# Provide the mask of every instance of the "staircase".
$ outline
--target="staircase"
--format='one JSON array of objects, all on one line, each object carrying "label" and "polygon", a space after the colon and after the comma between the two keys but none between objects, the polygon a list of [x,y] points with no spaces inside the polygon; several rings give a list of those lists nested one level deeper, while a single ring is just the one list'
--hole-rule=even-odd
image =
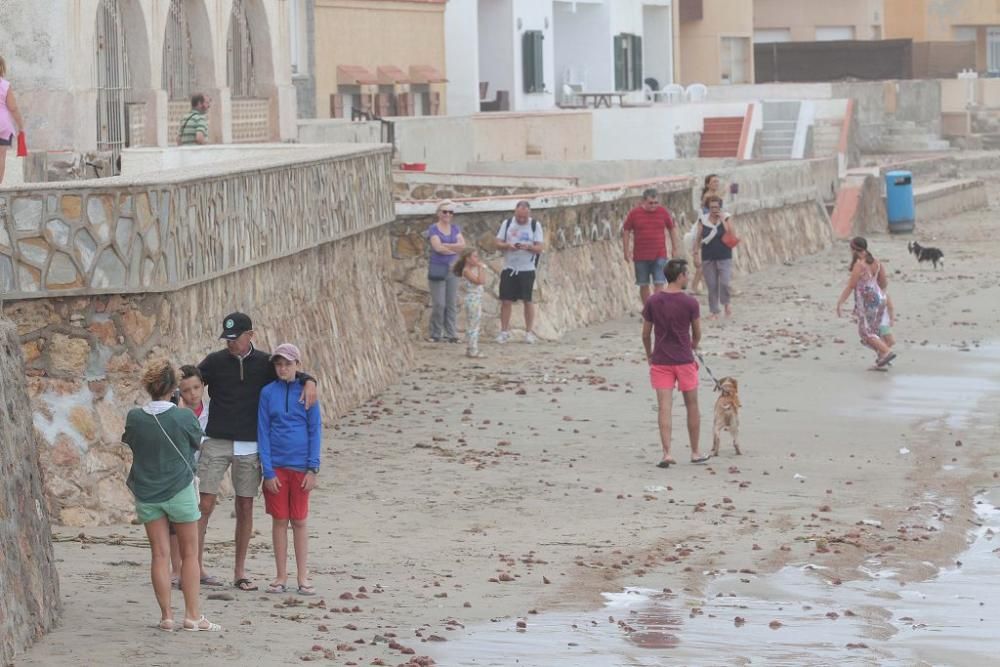
[{"label": "staircase", "polygon": [[792,157],[796,129],[801,102],[763,102],[763,125],[758,137],[760,144],[760,157],[767,159],[788,159]]},{"label": "staircase", "polygon": [[738,157],[739,147],[745,118],[740,117],[705,117],[704,122],[704,128],[701,138],[699,150],[699,157]]},{"label": "staircase", "polygon": [[820,119],[815,122],[813,126],[813,156],[818,157],[825,157],[838,154],[839,148],[840,137],[843,124],[843,119]]}]

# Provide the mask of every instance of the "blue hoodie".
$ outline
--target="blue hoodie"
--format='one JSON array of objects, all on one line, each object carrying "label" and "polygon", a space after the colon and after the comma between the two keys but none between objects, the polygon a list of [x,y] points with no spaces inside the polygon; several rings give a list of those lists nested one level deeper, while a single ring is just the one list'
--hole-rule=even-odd
[{"label": "blue hoodie", "polygon": [[278,379],[265,386],[260,393],[258,413],[258,448],[264,479],[272,479],[276,476],[274,467],[287,468],[303,472],[308,468],[319,468],[322,430],[320,411],[318,403],[307,410],[299,401],[303,387],[299,381],[287,382]]}]

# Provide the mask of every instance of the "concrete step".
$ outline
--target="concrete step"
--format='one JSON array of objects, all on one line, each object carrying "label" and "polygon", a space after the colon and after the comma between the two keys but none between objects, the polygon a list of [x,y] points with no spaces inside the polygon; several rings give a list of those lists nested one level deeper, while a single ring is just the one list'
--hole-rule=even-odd
[{"label": "concrete step", "polygon": [[774,140],[777,140],[794,142],[795,136],[795,132],[783,131],[779,131],[764,129],[760,134],[760,136]]},{"label": "concrete step", "polygon": [[763,103],[763,117],[765,122],[772,120],[796,121],[798,117],[801,103],[797,101],[767,101]]}]

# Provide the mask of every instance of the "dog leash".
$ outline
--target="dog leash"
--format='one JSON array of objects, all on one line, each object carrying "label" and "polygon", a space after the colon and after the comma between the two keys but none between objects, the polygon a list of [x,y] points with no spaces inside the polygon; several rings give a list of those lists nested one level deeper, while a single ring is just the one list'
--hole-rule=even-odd
[{"label": "dog leash", "polygon": [[715,384],[715,389],[719,389],[721,385],[718,379],[714,375],[711,370],[705,362],[703,356],[699,353],[695,353],[701,365]]}]

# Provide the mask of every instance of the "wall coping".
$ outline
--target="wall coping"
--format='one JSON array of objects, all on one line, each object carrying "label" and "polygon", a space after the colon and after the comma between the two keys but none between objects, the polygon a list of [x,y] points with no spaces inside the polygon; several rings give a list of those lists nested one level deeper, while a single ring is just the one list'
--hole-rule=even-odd
[{"label": "wall coping", "polygon": [[[0,194],[19,195],[34,195],[42,191],[95,190],[125,189],[135,187],[176,186],[253,172],[260,172],[289,167],[297,167],[331,161],[341,161],[369,154],[392,153],[389,144],[310,144],[283,146],[289,154],[217,161],[204,165],[178,168],[130,176],[119,176],[97,179],[35,183],[28,183],[7,187],[0,186]],[[254,145],[239,144],[232,147],[221,147],[212,150],[236,150]],[[197,150],[202,147],[178,147],[170,150]]]},{"label": "wall coping", "polygon": [[[649,186],[656,185],[669,192],[690,189],[694,184],[695,179],[691,176],[673,176],[675,177],[654,178],[580,188],[576,188],[524,194],[469,198],[454,198],[458,213],[509,211],[513,209],[515,203],[522,200],[531,202],[532,207],[538,209],[547,209],[587,203],[597,203],[611,201],[621,198],[622,193],[631,190],[640,191]],[[422,216],[434,214],[439,200],[416,201],[412,199],[396,202],[396,216]]]}]

